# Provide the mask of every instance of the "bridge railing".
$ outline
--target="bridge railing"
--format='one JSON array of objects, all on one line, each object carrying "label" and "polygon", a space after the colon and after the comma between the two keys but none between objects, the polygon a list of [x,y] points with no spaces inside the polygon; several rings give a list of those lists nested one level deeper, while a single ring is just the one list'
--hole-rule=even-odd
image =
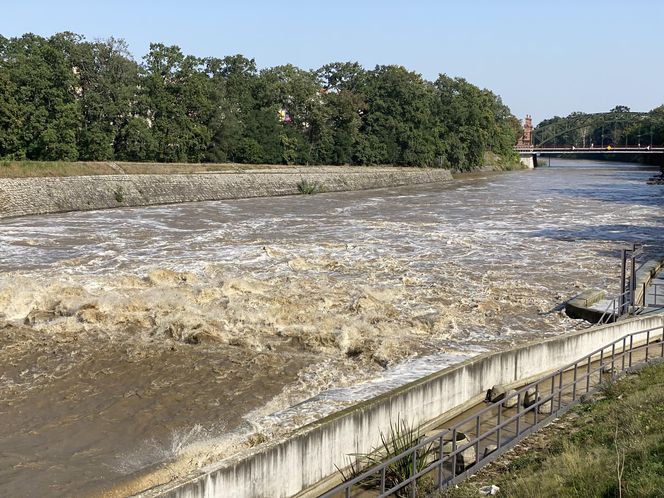
[{"label": "bridge railing", "polygon": [[655,152],[664,152],[664,147],[654,146],[627,146],[623,147],[615,146],[595,146],[589,147],[567,146],[540,146],[534,145],[530,146],[519,145],[514,146],[514,150],[518,152],[532,153],[541,152],[594,152],[598,153],[623,152],[644,153]]},{"label": "bridge railing", "polygon": [[424,438],[408,449],[360,472],[350,479],[320,496],[324,498],[350,497],[355,495],[385,497],[397,494],[414,498],[453,485],[494,460],[525,437],[564,413],[607,380],[634,366],[664,357],[664,327],[659,326],[633,332],[524,387],[506,394],[502,400],[489,405],[450,427]]}]

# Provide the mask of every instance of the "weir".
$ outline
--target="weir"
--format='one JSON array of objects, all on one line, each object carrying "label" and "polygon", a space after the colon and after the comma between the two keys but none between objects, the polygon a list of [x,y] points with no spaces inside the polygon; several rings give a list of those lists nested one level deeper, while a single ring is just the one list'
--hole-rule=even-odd
[{"label": "weir", "polygon": [[661,336],[664,325],[664,315],[633,319],[572,333],[508,350],[479,356],[337,413],[300,429],[290,438],[212,465],[194,476],[138,495],[144,497],[163,496],[175,498],[269,496],[273,497],[314,496],[330,488],[340,478],[337,469],[348,465],[348,455],[369,452],[379,446],[381,433],[388,433],[391,426],[400,421],[425,430],[436,427],[482,400],[487,389],[496,384],[509,386],[522,385],[573,362],[629,334],[648,329],[653,331],[653,337]]}]

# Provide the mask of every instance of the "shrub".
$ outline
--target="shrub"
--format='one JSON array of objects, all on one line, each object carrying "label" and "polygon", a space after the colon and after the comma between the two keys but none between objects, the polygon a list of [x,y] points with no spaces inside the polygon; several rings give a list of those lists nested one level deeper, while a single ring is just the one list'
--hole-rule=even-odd
[{"label": "shrub", "polygon": [[[403,420],[400,424],[391,425],[388,435],[380,433],[381,445],[368,453],[364,453],[349,455],[354,459],[346,472],[338,468],[344,480],[352,479],[368,469],[400,454],[415,446],[420,440],[421,436],[420,431],[409,428]],[[425,468],[430,461],[433,451],[433,443],[417,450],[414,469],[412,453],[391,463],[386,469],[385,480],[386,489],[391,489]],[[432,491],[433,485],[430,478],[422,477],[417,482],[416,495],[423,496]],[[362,484],[370,489],[380,486],[380,472],[368,477]],[[412,490],[411,484],[395,492],[395,496],[404,497],[411,496]]]},{"label": "shrub", "polygon": [[317,182],[310,182],[304,179],[302,179],[297,185],[298,191],[302,194],[310,195],[315,194],[322,192],[322,186]]}]

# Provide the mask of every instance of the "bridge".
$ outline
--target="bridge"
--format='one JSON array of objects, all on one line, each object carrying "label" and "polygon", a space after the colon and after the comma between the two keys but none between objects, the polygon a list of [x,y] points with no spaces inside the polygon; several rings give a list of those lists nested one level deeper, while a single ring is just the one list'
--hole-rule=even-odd
[{"label": "bridge", "polygon": [[535,165],[536,157],[540,155],[567,155],[628,154],[635,155],[664,154],[664,144],[656,143],[664,125],[662,116],[656,116],[651,113],[632,112],[625,108],[618,107],[611,112],[587,114],[577,113],[564,118],[556,118],[545,121],[534,129],[530,115],[525,117],[522,134],[514,148],[521,156],[523,162],[531,168]]},{"label": "bridge", "polygon": [[615,147],[611,146],[603,147],[577,147],[573,146],[565,147],[549,147],[527,146],[515,146],[516,151],[523,154],[550,154],[554,155],[563,154],[640,154],[660,154],[664,153],[664,147],[640,147],[636,146],[632,147]]}]

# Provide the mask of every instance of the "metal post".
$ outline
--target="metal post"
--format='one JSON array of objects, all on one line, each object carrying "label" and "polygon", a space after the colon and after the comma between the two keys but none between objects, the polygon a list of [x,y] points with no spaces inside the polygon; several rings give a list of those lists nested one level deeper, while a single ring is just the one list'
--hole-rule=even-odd
[{"label": "metal post", "polygon": [[498,406],[497,425],[496,435],[497,439],[497,448],[501,448],[501,431],[500,424],[501,426],[502,404],[503,402],[501,401]]},{"label": "metal post", "polygon": [[573,402],[576,398],[577,378],[577,373],[578,363],[574,363],[573,380],[572,399]]},{"label": "metal post", "polygon": [[444,472],[443,465],[443,452],[444,440],[442,434],[439,439],[439,450],[440,462],[438,468],[439,475],[438,478],[438,489],[442,488],[443,484],[443,477]]},{"label": "metal post", "polygon": [[386,468],[384,465],[381,470],[381,475],[380,492],[382,495],[385,491],[386,485]]},{"label": "metal post", "polygon": [[457,456],[456,451],[457,447],[456,438],[457,431],[455,428],[452,432],[452,450],[453,454],[452,463],[452,478],[456,478],[456,468]]},{"label": "metal post", "polygon": [[416,498],[417,494],[417,478],[415,477],[417,473],[417,449],[415,449],[413,453],[412,462],[412,472],[411,476],[412,480],[410,485],[411,487],[411,498]]},{"label": "metal post", "polygon": [[591,358],[589,355],[587,363],[586,388],[586,393],[588,393],[590,389],[590,380],[591,362]]},{"label": "metal post", "polygon": [[480,458],[480,437],[481,419],[480,421],[481,416],[477,414],[476,423],[476,440],[477,438],[476,447],[476,461],[479,462]]},{"label": "metal post", "polygon": [[533,425],[537,425],[538,412],[539,408],[539,383],[537,383],[535,387],[535,396],[534,413],[534,421]]},{"label": "metal post", "polygon": [[630,290],[630,304],[633,308],[635,305],[635,301],[636,279],[636,264],[635,262],[636,258],[635,253],[636,249],[635,245],[631,252],[631,267]]},{"label": "metal post", "polygon": [[633,341],[633,335],[630,335],[630,340],[629,359],[629,367],[633,366],[632,365],[632,359]]},{"label": "metal post", "polygon": [[626,346],[626,339],[624,336],[623,340],[622,355],[622,360],[621,371],[624,371],[625,369],[625,364]]},{"label": "metal post", "polygon": [[619,303],[618,317],[622,316],[624,310],[625,300],[626,275],[626,250],[621,248],[621,277]]},{"label": "metal post", "polygon": [[516,429],[516,436],[518,437],[520,434],[520,423],[521,415],[520,417],[521,409],[521,392],[519,392],[517,396],[517,408]]},{"label": "metal post", "polygon": [[648,331],[647,334],[646,341],[646,345],[645,360],[647,363],[648,359],[648,356],[650,344],[650,331]]},{"label": "metal post", "polygon": [[563,371],[561,368],[559,376],[559,382],[558,403],[558,410],[562,409],[561,408],[562,400],[563,379]]}]

